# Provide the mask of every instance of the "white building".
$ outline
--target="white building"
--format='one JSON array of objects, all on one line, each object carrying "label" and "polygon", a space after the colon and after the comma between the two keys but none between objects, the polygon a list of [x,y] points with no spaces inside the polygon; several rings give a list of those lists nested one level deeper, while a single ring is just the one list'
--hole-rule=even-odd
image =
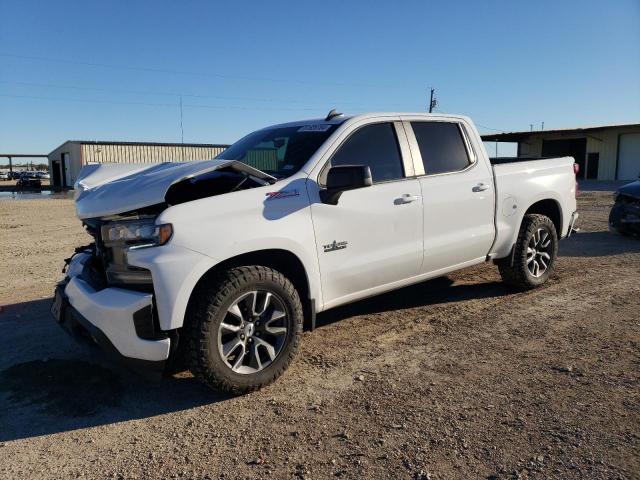
[{"label": "white building", "polygon": [[579,128],[513,132],[483,135],[482,139],[486,142],[517,142],[518,157],[537,156],[572,156],[580,166],[579,178],[603,180],[635,180],[640,175],[640,124],[630,124],[609,125]]},{"label": "white building", "polygon": [[64,143],[48,154],[48,161],[52,187],[65,188],[72,188],[82,166],[93,163],[103,163],[107,162],[118,163],[151,163],[170,162],[212,159],[229,146],[227,145],[209,144],[154,143],[90,141],[73,140]]}]

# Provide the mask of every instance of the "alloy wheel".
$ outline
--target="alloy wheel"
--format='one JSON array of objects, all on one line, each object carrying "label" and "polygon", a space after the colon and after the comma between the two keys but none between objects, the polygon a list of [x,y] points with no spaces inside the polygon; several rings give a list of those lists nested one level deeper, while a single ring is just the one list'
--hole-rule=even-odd
[{"label": "alloy wheel", "polygon": [[218,350],[226,365],[236,373],[243,374],[255,374],[272,364],[280,353],[285,343],[288,332],[288,319],[284,303],[275,293],[264,290],[255,290],[243,294],[233,302],[227,310],[225,317],[219,325],[218,336]]},{"label": "alloy wheel", "polygon": [[552,242],[552,234],[545,228],[538,228],[529,241],[527,248],[527,267],[530,274],[537,278],[541,277],[546,272],[549,267],[551,262]]}]

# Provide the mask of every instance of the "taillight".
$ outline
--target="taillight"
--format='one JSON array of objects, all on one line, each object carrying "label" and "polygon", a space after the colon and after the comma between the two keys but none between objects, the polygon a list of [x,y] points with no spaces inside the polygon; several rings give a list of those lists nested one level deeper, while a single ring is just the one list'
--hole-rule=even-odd
[{"label": "taillight", "polygon": [[579,174],[580,168],[579,164],[575,163],[573,164],[574,178],[575,176],[576,191],[576,195],[580,194],[579,193],[579,187],[577,175]]}]

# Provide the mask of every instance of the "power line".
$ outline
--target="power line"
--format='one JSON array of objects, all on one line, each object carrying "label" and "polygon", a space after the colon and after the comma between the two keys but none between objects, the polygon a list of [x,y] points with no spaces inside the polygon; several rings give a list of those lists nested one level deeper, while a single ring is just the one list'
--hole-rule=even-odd
[{"label": "power line", "polygon": [[262,98],[254,97],[230,96],[195,94],[179,92],[152,91],[146,90],[135,90],[111,88],[99,87],[91,87],[75,85],[67,85],[47,83],[0,80],[0,83],[47,88],[72,89],[72,90],[95,91],[141,95],[150,95],[198,98],[206,98],[226,100],[233,100],[254,101],[276,103],[295,103],[304,104],[310,106],[316,105],[321,106],[325,106],[329,104],[354,105],[366,105],[358,102],[329,101],[325,102],[310,102],[301,100],[287,99]]},{"label": "power line", "polygon": [[[0,94],[0,97],[23,99],[29,99],[51,101],[78,102],[83,103],[144,106],[165,107],[175,108],[175,103],[140,102],[93,99],[85,99],[62,97],[47,96],[27,95]],[[223,110],[228,109],[234,110],[261,111],[288,111],[293,112],[302,111],[319,112],[319,108],[310,106],[302,106],[290,108],[286,107],[227,105],[188,104],[183,103],[183,107],[213,109],[219,109]]]},{"label": "power line", "polygon": [[64,101],[73,102],[92,103],[111,104],[130,105],[153,106],[170,107],[175,108],[175,104],[140,102],[109,101],[107,100],[95,100],[81,99],[58,97],[51,97],[24,95],[0,94],[1,97],[24,99],[49,100],[54,101]]},{"label": "power line", "polygon": [[160,73],[206,77],[212,77],[231,80],[243,80],[271,82],[324,85],[339,86],[351,86],[364,87],[387,88],[393,86],[388,84],[349,83],[341,82],[332,82],[284,78],[277,78],[237,75],[230,75],[215,73],[204,73],[200,72],[175,70],[153,67],[124,65],[108,64],[101,63],[66,59],[45,57],[13,54],[0,52],[0,56],[11,58],[67,64],[102,68],[117,69],[133,71],[141,71],[153,73]]},{"label": "power line", "polygon": [[498,129],[490,127],[480,124],[476,122],[475,121],[476,126],[483,128],[487,130],[497,131],[502,132],[507,131],[504,129]]},{"label": "power line", "polygon": [[[168,107],[175,108],[175,103],[134,102],[91,99],[84,99],[61,97],[50,97],[42,96],[22,95],[0,94],[0,97],[30,99],[56,101],[91,103],[121,105],[132,105],[147,106]],[[278,111],[297,111],[301,110],[318,111],[318,108],[303,108],[269,107],[254,107],[236,106],[214,105],[183,104],[184,107],[204,108],[223,109],[257,110]]]}]

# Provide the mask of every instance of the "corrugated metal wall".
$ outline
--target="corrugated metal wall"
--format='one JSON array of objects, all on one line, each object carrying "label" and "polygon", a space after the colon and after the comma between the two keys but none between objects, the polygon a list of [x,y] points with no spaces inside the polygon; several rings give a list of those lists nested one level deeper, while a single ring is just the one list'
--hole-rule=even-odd
[{"label": "corrugated metal wall", "polygon": [[166,146],[162,145],[138,144],[133,145],[119,144],[81,144],[83,164],[92,163],[150,163],[204,160],[212,159],[224,150],[224,147],[177,145]]},{"label": "corrugated metal wall", "polygon": [[249,150],[244,161],[254,167],[260,170],[275,171],[279,170],[277,153],[277,149],[263,149],[257,150]]},{"label": "corrugated metal wall", "polygon": [[[67,158],[69,163],[64,167],[69,170],[71,175],[71,183],[65,186],[71,187],[75,181],[79,172],[82,167],[81,162],[81,150],[80,145],[76,142],[67,141],[53,151],[48,155],[49,165],[49,172],[51,176],[51,184],[54,185],[55,176],[53,169],[53,162],[57,161],[57,170],[60,176],[64,175],[66,173],[61,171],[61,166],[63,155],[66,153],[70,155]],[[60,187],[63,186],[59,184],[54,186]]]},{"label": "corrugated metal wall", "polygon": [[566,139],[587,138],[586,154],[593,153],[599,153],[598,180],[615,180],[618,143],[619,134],[640,132],[637,127],[621,127],[587,133],[563,134],[554,133],[534,135],[525,142],[520,142],[520,155],[525,156],[529,155],[534,156],[540,156],[542,151],[542,145],[543,139],[547,140]]}]

